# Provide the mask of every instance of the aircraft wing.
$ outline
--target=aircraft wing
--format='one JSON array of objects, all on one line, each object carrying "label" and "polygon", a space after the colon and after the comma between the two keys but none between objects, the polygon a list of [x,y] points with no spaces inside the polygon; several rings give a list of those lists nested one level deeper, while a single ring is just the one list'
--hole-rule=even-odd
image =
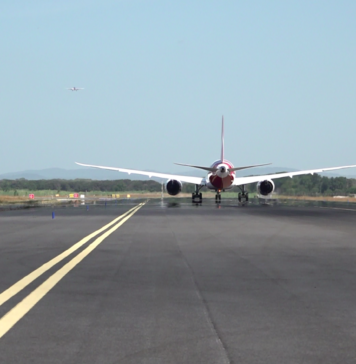
[{"label": "aircraft wing", "polygon": [[235,178],[233,185],[237,186],[247,184],[258,182],[268,179],[269,180],[280,178],[288,177],[292,178],[294,176],[310,174],[318,173],[342,169],[352,168],[356,167],[356,165],[348,165],[350,166],[345,166],[326,168],[310,170],[306,170],[293,172],[279,173],[275,174],[263,175],[247,177],[239,177]]},{"label": "aircraft wing", "polygon": [[76,162],[75,163],[82,166],[95,168],[116,171],[131,174],[135,174],[148,176],[149,178],[154,177],[165,179],[174,179],[183,182],[201,185],[205,185],[205,178],[197,177],[193,177],[177,175],[161,173],[144,171],[128,169],[112,167],[101,166],[84,164]]}]

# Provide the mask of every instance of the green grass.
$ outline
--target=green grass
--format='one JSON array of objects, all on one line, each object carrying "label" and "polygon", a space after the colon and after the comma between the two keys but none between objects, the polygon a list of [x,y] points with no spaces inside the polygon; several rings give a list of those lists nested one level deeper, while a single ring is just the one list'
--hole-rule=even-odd
[{"label": "green grass", "polygon": [[[26,190],[16,190],[17,192],[17,196],[22,197],[28,197],[29,194],[33,193],[38,196],[51,196],[56,194],[58,192],[51,190],[42,190],[38,191]],[[14,194],[15,190],[10,190],[6,191],[0,190],[0,196],[14,196]],[[63,195],[68,195],[68,193],[64,193],[64,192],[60,194]]]},{"label": "green grass", "polygon": [[[222,198],[238,198],[238,192],[222,192],[221,194]],[[256,195],[256,193],[254,192],[250,193],[248,193],[249,198],[254,198]],[[210,192],[206,192],[205,194],[210,194],[215,196],[215,191],[208,191]],[[204,193],[203,192],[203,197],[204,195]]]}]

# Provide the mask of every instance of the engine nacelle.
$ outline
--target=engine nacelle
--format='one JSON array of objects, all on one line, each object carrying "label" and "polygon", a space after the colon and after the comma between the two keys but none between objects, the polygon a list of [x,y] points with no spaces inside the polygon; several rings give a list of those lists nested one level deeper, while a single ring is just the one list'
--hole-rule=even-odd
[{"label": "engine nacelle", "polygon": [[266,197],[272,194],[275,188],[274,182],[271,180],[266,180],[258,182],[257,187],[258,194],[262,195],[262,196]]},{"label": "engine nacelle", "polygon": [[181,182],[177,180],[172,179],[167,181],[165,187],[168,194],[173,196],[177,195],[181,192],[182,188],[182,184]]}]

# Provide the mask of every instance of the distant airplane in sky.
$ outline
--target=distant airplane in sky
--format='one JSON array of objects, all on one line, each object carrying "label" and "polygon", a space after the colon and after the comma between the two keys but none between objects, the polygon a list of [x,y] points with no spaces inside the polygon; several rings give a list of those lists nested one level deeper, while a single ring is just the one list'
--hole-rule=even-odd
[{"label": "distant airplane in sky", "polygon": [[202,194],[200,190],[203,186],[216,191],[215,202],[221,201],[221,192],[230,189],[235,186],[238,186],[241,192],[238,195],[238,200],[243,203],[248,202],[248,194],[245,189],[245,185],[257,182],[257,191],[260,198],[267,198],[271,197],[275,187],[273,179],[288,177],[292,178],[293,176],[318,173],[322,172],[356,167],[356,165],[343,166],[337,167],[318,169],[263,175],[244,177],[235,177],[235,171],[256,167],[263,166],[270,164],[263,164],[246,166],[234,167],[233,164],[224,157],[224,118],[222,118],[221,149],[221,157],[209,167],[176,163],[178,165],[187,166],[204,170],[208,172],[207,176],[202,178],[143,171],[137,170],[84,164],[76,162],[76,164],[83,166],[117,171],[122,172],[149,176],[167,179],[166,186],[166,190],[168,194],[174,196],[180,194],[182,187],[182,182],[195,184],[195,191],[192,195],[192,201],[202,202]]},{"label": "distant airplane in sky", "polygon": [[67,88],[68,90],[75,91],[83,90],[85,88],[81,88],[73,87],[71,88]]}]

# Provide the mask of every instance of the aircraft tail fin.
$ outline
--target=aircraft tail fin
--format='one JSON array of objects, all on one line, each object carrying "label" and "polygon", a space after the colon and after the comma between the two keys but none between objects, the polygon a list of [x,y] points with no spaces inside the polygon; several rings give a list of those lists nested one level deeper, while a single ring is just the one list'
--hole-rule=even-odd
[{"label": "aircraft tail fin", "polygon": [[223,164],[224,160],[224,118],[222,115],[222,124],[221,141],[221,161]]}]

